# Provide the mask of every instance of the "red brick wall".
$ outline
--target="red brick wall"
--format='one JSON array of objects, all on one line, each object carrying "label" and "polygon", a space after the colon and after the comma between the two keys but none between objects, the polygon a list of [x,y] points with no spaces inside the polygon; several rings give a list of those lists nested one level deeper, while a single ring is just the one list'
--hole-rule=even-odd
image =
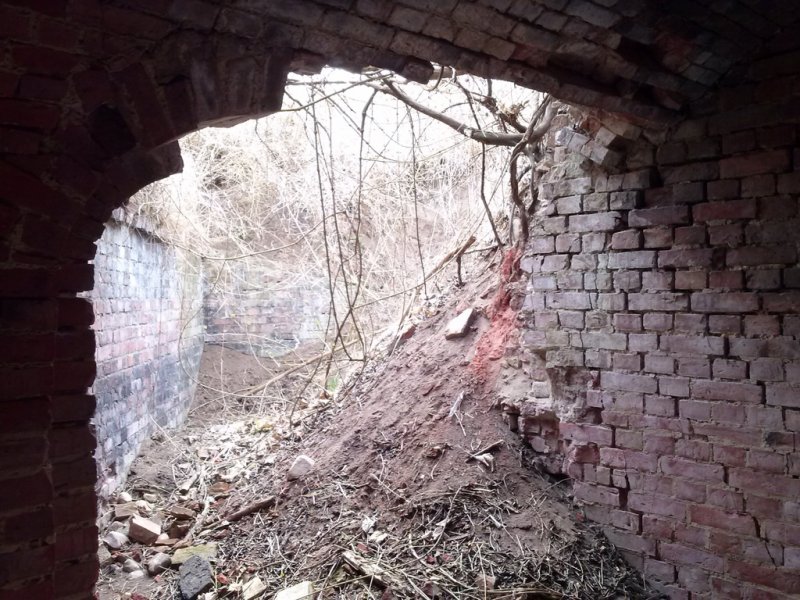
[{"label": "red brick wall", "polygon": [[[620,503],[617,511],[603,510],[624,525],[636,515],[636,491],[691,506],[713,506],[707,482],[704,499],[685,499],[650,483],[688,479],[664,473],[660,458],[651,472],[654,451],[608,446],[608,435],[618,444],[617,431],[630,430],[629,443],[667,423],[678,453],[707,444],[719,454],[688,458],[706,467],[721,466],[728,478],[715,486],[741,494],[746,510],[763,512],[757,531],[726,532],[692,510],[663,517],[687,530],[679,539],[660,539],[656,533],[621,528],[615,540],[640,555],[646,571],[670,580],[678,563],[678,586],[700,590],[710,583],[718,596],[738,597],[738,580],[785,589],[792,584],[789,564],[796,559],[796,465],[787,450],[797,422],[791,392],[793,333],[792,257],[774,241],[781,233],[763,227],[792,219],[795,190],[796,58],[767,57],[750,73],[731,70],[736,63],[750,65],[756,52],[784,26],[791,33],[798,14],[793,2],[712,3],[563,0],[479,2],[460,0],[249,2],[242,10],[203,0],[169,0],[139,3],[116,0],[7,0],[0,5],[0,364],[0,599],[88,598],[96,576],[94,437],[88,424],[96,401],[85,393],[96,375],[91,306],[75,296],[92,289],[94,248],[113,209],[140,188],[181,168],[176,138],[199,127],[268,113],[279,108],[287,68],[316,68],[326,63],[355,69],[374,64],[423,81],[433,72],[427,59],[481,75],[498,76],[549,91],[565,100],[620,113],[640,125],[671,122],[691,99],[704,98],[726,72],[746,85],[728,85],[719,102],[695,107],[703,114],[672,132],[653,167],[642,149],[636,174],[579,184],[582,212],[590,189],[609,194],[601,249],[580,254],[657,253],[626,256],[629,267],[600,265],[596,277],[573,266],[565,237],[548,263],[585,274],[581,286],[605,284],[601,271],[624,272],[629,286],[640,273],[645,291],[592,289],[599,312],[615,313],[609,334],[622,333],[627,347],[616,351],[621,337],[588,336],[573,348],[571,341],[586,328],[567,328],[551,341],[565,365],[579,355],[600,362],[589,369],[609,372],[585,398],[597,405],[610,395],[614,404],[589,407],[606,465],[580,461],[578,491]],[[723,222],[700,220],[693,203],[756,199],[734,210],[755,210],[762,230],[747,227],[748,216]],[[700,292],[725,290],[757,298],[758,310],[697,309],[690,284]],[[544,311],[574,323],[593,308],[574,279]],[[683,221],[651,227],[628,221],[631,201],[643,208],[692,204]],[[595,217],[564,212],[547,221],[587,240]],[[625,354],[658,355],[674,353],[676,374],[650,373]],[[618,455],[625,457],[627,485],[611,486],[590,481]],[[687,407],[745,406],[743,423],[732,415],[693,419],[679,412]],[[742,540],[782,549],[780,567],[766,567],[760,549],[745,553]],[[775,366],[756,359],[782,358],[784,381],[751,378]],[[726,367],[735,387],[710,387],[697,399],[696,382],[723,382]],[[701,553],[693,571],[682,563],[682,545]],[[583,377],[562,377],[559,389],[585,389]],[[609,166],[616,163],[600,146],[587,154]],[[615,249],[607,238],[619,228],[639,231],[619,237]],[[704,345],[694,327],[701,327],[715,342]],[[756,488],[764,492],[762,504],[747,497]],[[785,457],[783,471],[775,473],[774,456]],[[745,319],[759,314],[769,317],[762,325]],[[753,337],[754,327],[767,328],[766,338]],[[567,212],[575,208],[575,198],[561,203]],[[693,433],[670,429],[692,423]],[[674,416],[662,414],[672,397]],[[688,538],[699,528],[709,539]]]},{"label": "red brick wall", "polygon": [[96,455],[98,466],[97,494],[104,500],[125,481],[130,466],[144,441],[159,428],[172,428],[182,423],[194,395],[204,340],[203,323],[203,273],[200,259],[161,240],[153,233],[154,227],[141,218],[135,219],[118,210],[109,223],[98,243],[95,261],[95,285],[89,296],[94,306],[97,374],[92,390],[98,400],[93,422],[98,443]]},{"label": "red brick wall", "polygon": [[651,579],[676,598],[790,598],[800,592],[800,268],[800,206],[799,92],[795,49],[786,47],[758,61],[700,115],[677,126],[654,148],[634,131],[635,141],[618,139],[617,151],[636,161],[635,170],[609,171],[586,159],[588,149],[572,143],[569,129],[557,136],[563,146],[554,152],[557,165],[540,185],[540,207],[522,266],[530,275],[524,306],[529,372],[539,382],[528,400],[508,409],[518,416],[520,433],[538,450],[547,469],[569,475],[587,516],[606,525],[609,538]]}]

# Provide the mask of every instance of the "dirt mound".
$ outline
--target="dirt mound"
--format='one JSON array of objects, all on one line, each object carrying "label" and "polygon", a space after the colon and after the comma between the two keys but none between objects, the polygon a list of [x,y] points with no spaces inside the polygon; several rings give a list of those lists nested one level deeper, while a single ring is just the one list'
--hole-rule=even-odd
[{"label": "dirt mound", "polygon": [[[221,544],[216,566],[218,586],[214,598],[237,598],[243,582],[256,576],[266,585],[266,598],[283,588],[308,579],[323,598],[572,598],[588,599],[650,597],[639,576],[628,568],[601,534],[582,520],[580,510],[569,502],[565,484],[538,473],[531,452],[504,422],[493,391],[506,344],[514,344],[515,322],[505,285],[513,276],[514,255],[503,261],[503,280],[497,281],[497,263],[415,328],[415,333],[384,362],[366,366],[346,396],[320,399],[302,407],[297,416],[302,425],[290,427],[283,412],[260,431],[250,422],[234,427],[211,444],[215,450],[229,444],[224,466],[241,463],[239,476],[213,466],[228,485],[224,497],[209,498],[208,487],[188,503],[201,513],[191,532],[191,543],[215,540]],[[479,314],[465,338],[446,340],[443,332],[450,319],[471,305]],[[295,481],[287,481],[288,466],[302,453],[316,462],[310,475]],[[274,497],[274,505],[231,523],[218,520],[234,511]],[[167,573],[158,588],[148,588],[149,598],[173,598],[175,575]],[[216,357],[208,355],[207,372]]]}]

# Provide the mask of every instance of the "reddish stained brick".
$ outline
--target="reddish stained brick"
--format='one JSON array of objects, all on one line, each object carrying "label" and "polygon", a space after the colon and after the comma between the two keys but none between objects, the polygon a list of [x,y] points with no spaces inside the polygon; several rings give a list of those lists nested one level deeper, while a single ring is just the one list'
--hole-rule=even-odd
[{"label": "reddish stained brick", "polygon": [[[755,492],[789,499],[793,499],[800,495],[800,480],[787,476],[780,476],[758,470],[746,468],[732,468],[729,472],[729,482],[731,486],[741,489],[744,493]],[[750,503],[748,498],[747,505],[750,511]]]},{"label": "reddish stained brick", "polygon": [[38,101],[25,99],[10,99],[0,98],[0,123],[45,131],[52,130],[59,122],[61,115],[61,110],[59,106]]},{"label": "reddish stained brick", "polygon": [[692,523],[729,531],[742,535],[756,536],[755,520],[750,515],[743,514],[724,511],[716,507],[701,505],[693,505],[689,507],[689,518]]},{"label": "reddish stained brick", "polygon": [[679,246],[698,245],[706,244],[706,228],[702,226],[691,226],[689,227],[677,227],[675,230],[675,245]]},{"label": "reddish stained brick", "polygon": [[97,555],[84,557],[80,562],[73,562],[69,561],[60,563],[54,575],[55,586],[60,595],[64,596],[83,593],[94,585],[99,575],[99,564]]},{"label": "reddish stained brick", "polygon": [[786,150],[768,151],[756,152],[724,159],[720,161],[720,175],[721,179],[738,178],[765,173],[783,173],[791,168],[790,153]]},{"label": "reddish stained brick", "polygon": [[51,77],[41,77],[38,75],[23,75],[20,80],[17,95],[23,98],[34,98],[38,100],[48,100],[57,101],[61,100],[67,92],[67,83],[61,79],[55,79]]},{"label": "reddish stained brick", "polygon": [[686,518],[687,504],[686,502],[665,496],[648,492],[641,492],[632,490],[628,494],[628,508],[649,515],[651,514],[669,517],[682,521]]},{"label": "reddish stained brick", "polygon": [[25,68],[27,72],[56,77],[66,77],[79,63],[79,57],[68,53],[39,46],[16,45],[12,48],[11,53],[14,63]]},{"label": "reddish stained brick", "polygon": [[83,556],[95,554],[97,550],[97,539],[98,531],[96,526],[92,525],[90,526],[59,533],[56,538],[56,560],[61,561],[74,560]]},{"label": "reddish stained brick", "polygon": [[709,202],[696,205],[693,208],[693,216],[695,221],[712,221],[719,220],[750,219],[756,217],[756,200],[733,200],[731,201]]},{"label": "reddish stained brick", "polygon": [[662,250],[658,252],[658,264],[660,268],[669,267],[710,267],[714,260],[714,249],[704,248],[702,249],[688,249]]},{"label": "reddish stained brick", "polygon": [[737,197],[739,193],[739,181],[736,179],[724,180],[712,181],[707,183],[707,193],[709,200],[719,200],[733,198]]},{"label": "reddish stained brick", "polygon": [[659,466],[664,474],[677,476],[704,481],[724,481],[724,468],[719,465],[708,463],[700,463],[680,458],[666,456],[662,456],[659,462]]},{"label": "reddish stained brick", "polygon": [[56,396],[52,397],[52,407],[51,407],[53,422],[56,423],[79,422],[85,423],[91,418],[95,411],[96,403],[94,396],[84,395],[71,395],[66,396]]},{"label": "reddish stained brick", "polygon": [[[20,581],[35,577],[39,577],[44,573],[51,573],[54,566],[54,548],[51,544],[47,546],[30,549],[22,549],[12,552],[0,554],[0,573],[3,577],[3,582]],[[22,588],[22,594],[16,597],[25,600],[36,598],[54,598],[52,587],[48,592],[48,586],[43,587],[41,596],[33,595],[27,585]],[[93,581],[84,591],[92,588]],[[35,590],[36,585],[30,587]]]},{"label": "reddish stained brick", "polygon": [[792,570],[741,562],[734,560],[728,560],[728,574],[742,581],[750,582],[773,589],[777,589],[787,592],[795,592],[800,589],[800,574]]},{"label": "reddish stained brick", "polygon": [[645,248],[667,248],[673,245],[672,229],[669,227],[655,227],[655,228],[644,229],[644,244]]},{"label": "reddish stained brick", "polygon": [[790,312],[795,313],[800,311],[800,292],[794,291],[793,292],[773,293],[763,294],[763,299],[764,309],[771,312],[777,312],[781,313]]}]

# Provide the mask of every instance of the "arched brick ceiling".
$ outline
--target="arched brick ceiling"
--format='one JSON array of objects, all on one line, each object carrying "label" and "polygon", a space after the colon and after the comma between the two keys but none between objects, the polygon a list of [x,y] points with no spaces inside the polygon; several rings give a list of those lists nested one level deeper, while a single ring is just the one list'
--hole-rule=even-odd
[{"label": "arched brick ceiling", "polygon": [[[306,52],[294,65],[334,64],[356,70],[368,64],[395,69],[414,79],[426,79],[430,60],[478,74],[508,79],[551,93],[566,101],[621,113],[641,123],[669,122],[688,103],[712,88],[733,65],[754,54],[762,44],[796,21],[798,12],[792,0],[663,0],[656,2],[640,0],[406,0],[400,3],[381,0],[114,0],[14,0],[9,3],[42,11],[54,18],[51,22],[22,17],[22,30],[33,27],[39,44],[54,48],[50,54],[41,49],[24,47],[11,49],[14,60],[51,73],[76,72],[88,65],[101,65],[114,72],[145,58],[154,62],[161,82],[181,73],[203,58],[231,61],[239,54],[241,62],[227,65],[237,87],[265,83],[248,72],[247,54],[256,56],[271,48],[293,48]],[[65,16],[72,22],[69,31],[58,21]]]}]

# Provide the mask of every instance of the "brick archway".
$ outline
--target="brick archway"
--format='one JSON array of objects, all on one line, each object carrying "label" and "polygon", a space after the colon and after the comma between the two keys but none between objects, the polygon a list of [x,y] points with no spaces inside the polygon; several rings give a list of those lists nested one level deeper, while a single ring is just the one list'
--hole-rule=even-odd
[{"label": "brick archway", "polygon": [[[653,4],[635,0],[504,0],[493,2],[408,0],[404,2],[238,0],[223,6],[207,0],[156,0],[140,3],[123,0],[9,0],[0,4],[0,182],[0,411],[0,599],[88,598],[97,576],[92,416],[95,401],[85,393],[95,374],[91,306],[76,295],[91,288],[94,246],[111,211],[144,185],[177,171],[182,166],[176,139],[199,128],[267,114],[279,108],[286,74],[292,69],[315,70],[326,64],[353,69],[370,66],[392,69],[413,80],[426,81],[433,61],[481,75],[509,79],[656,131],[657,159],[649,168],[659,175],[642,183],[656,228],[672,213],[657,211],[663,205],[726,201],[743,193],[744,178],[757,198],[739,207],[715,205],[701,218],[675,217],[685,226],[716,219],[748,219],[777,210],[795,216],[797,196],[797,48],[791,29],[797,18],[793,2],[737,1],[714,7],[676,1]],[[798,464],[787,464],[779,474],[770,463],[746,465],[738,479],[778,490],[764,506],[783,515],[770,524],[768,543],[789,549],[780,567],[752,566],[752,554],[722,569],[724,545],[695,554],[720,575],[718,591],[734,596],[732,579],[788,590],[795,582],[785,570],[797,559],[800,526],[785,497],[798,489]],[[680,545],[667,544],[672,557],[655,558],[656,543],[638,530],[622,537],[658,575],[680,564]],[[791,389],[774,387],[775,403],[784,408],[780,441],[796,440],[799,421]],[[780,315],[797,312],[797,298],[788,291],[792,255],[785,262],[770,309]],[[797,332],[783,327],[773,349],[756,350],[768,358],[796,343]],[[692,570],[673,586],[677,598],[687,589],[706,590]],[[630,385],[632,375],[605,376],[611,390]],[[763,252],[743,259],[756,268],[775,257]],[[733,388],[721,386],[700,404],[723,399]],[[724,529],[717,510],[701,526]],[[713,311],[735,315],[742,307],[721,305]],[[705,237],[687,243],[708,247]],[[764,421],[757,432],[778,426]],[[787,199],[764,204],[772,196]]]}]

